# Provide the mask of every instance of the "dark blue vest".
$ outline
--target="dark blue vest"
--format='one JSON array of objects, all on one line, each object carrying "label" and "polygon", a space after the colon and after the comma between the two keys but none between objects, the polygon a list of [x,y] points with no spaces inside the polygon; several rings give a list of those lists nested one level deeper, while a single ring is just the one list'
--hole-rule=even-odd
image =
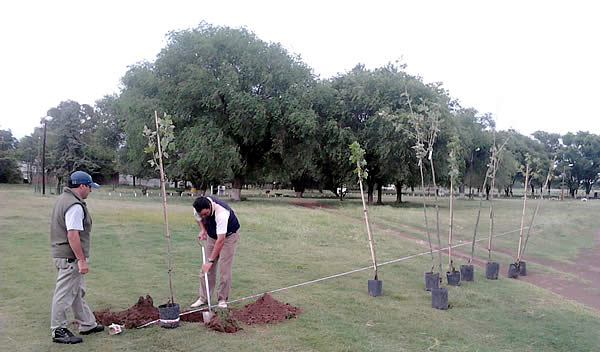
[{"label": "dark blue vest", "polygon": [[[227,209],[230,213],[227,226],[227,230],[226,237],[238,231],[240,227],[238,220],[233,211],[225,202],[216,197],[210,196],[212,197],[206,197],[211,199],[215,203]],[[216,220],[214,214],[202,220],[208,235],[210,237],[217,240],[216,225]]]}]

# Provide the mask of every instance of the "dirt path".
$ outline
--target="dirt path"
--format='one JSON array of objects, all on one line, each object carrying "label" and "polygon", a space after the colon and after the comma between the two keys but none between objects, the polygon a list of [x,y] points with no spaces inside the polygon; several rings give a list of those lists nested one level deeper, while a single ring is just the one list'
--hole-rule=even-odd
[{"label": "dirt path", "polygon": [[[554,269],[570,275],[564,275],[551,271],[533,271],[529,265],[527,276],[519,276],[518,280],[522,280],[581,303],[589,307],[600,310],[600,231],[596,233],[594,248],[588,249],[581,249],[576,257],[572,258],[573,264],[564,263],[525,255],[525,261]],[[372,224],[378,229],[412,241],[429,249],[427,241],[402,232],[396,231],[376,224]],[[326,206],[320,205],[314,200],[308,199],[293,200],[292,204],[313,209],[320,209],[326,211],[330,211]],[[466,245],[467,250],[453,248],[453,255],[467,260],[470,256],[470,246]],[[487,262],[487,258],[474,257],[473,264],[483,268]],[[501,264],[501,274],[506,277],[508,269],[508,264]],[[509,255],[516,258],[516,254],[506,250],[495,249],[495,251]],[[477,243],[477,247],[487,248],[483,243]],[[437,245],[433,244],[433,250],[438,249]],[[363,220],[352,218],[357,221]],[[443,254],[448,252],[444,249]]]}]

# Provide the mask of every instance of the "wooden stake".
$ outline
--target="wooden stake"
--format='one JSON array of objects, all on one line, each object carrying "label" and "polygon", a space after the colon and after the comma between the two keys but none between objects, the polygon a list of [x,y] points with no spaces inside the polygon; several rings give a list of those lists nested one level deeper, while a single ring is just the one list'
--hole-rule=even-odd
[{"label": "wooden stake", "polygon": [[527,199],[527,194],[529,175],[529,163],[528,161],[526,165],[525,186],[524,199],[523,206],[521,222],[520,227],[520,233],[518,250],[517,257],[517,263],[519,263],[521,258],[521,252],[523,236],[524,221],[526,209]]},{"label": "wooden stake", "polygon": [[168,222],[168,215],[166,198],[165,177],[162,158],[162,151],[160,137],[160,132],[157,114],[157,112],[155,109],[155,119],[157,134],[157,144],[159,156],[160,180],[161,189],[163,204],[163,212],[164,218],[165,234],[167,239],[168,247],[168,272],[170,295],[170,303],[174,304],[175,303],[173,291],[172,280],[171,248],[170,236]]},{"label": "wooden stake", "polygon": [[368,237],[371,254],[373,263],[374,273],[374,280],[378,280],[377,267],[375,253],[372,236],[371,234],[369,221],[368,220],[368,214],[366,205],[364,197],[363,184],[362,185],[361,171],[360,160],[357,160],[357,166],[359,182],[362,202],[367,230]]}]

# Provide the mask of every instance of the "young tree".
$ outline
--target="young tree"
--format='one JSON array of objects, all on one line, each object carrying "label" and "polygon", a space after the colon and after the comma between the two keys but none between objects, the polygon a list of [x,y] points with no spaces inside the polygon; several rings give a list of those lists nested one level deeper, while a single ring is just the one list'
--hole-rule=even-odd
[{"label": "young tree", "polygon": [[357,174],[359,183],[364,214],[370,249],[373,264],[374,274],[374,280],[378,280],[377,267],[375,252],[374,242],[369,223],[367,207],[364,196],[363,185],[363,180],[368,178],[367,163],[364,157],[365,155],[365,150],[361,148],[359,142],[354,142],[349,147],[352,153],[350,159],[351,162],[356,165],[355,173]]},{"label": "young tree", "polygon": [[154,131],[145,126],[143,134],[148,139],[148,145],[144,151],[152,155],[152,159],[147,161],[150,166],[158,170],[160,174],[161,196],[162,194],[165,235],[167,240],[168,258],[168,274],[170,294],[169,304],[175,304],[172,281],[171,243],[171,239],[168,222],[168,211],[167,206],[165,184],[167,180],[164,170],[163,157],[169,158],[169,153],[174,152],[174,127],[171,118],[165,113],[163,118],[159,119],[156,110],[154,114],[156,128]]}]

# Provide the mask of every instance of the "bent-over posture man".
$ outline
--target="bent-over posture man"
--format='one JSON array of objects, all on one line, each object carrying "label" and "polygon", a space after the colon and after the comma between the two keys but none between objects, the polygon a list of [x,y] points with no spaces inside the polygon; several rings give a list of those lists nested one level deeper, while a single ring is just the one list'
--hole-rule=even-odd
[{"label": "bent-over posture man", "polygon": [[66,312],[68,308],[72,309],[75,320],[79,322],[79,332],[84,335],[104,331],[104,326],[97,323],[93,313],[83,298],[85,294],[85,284],[84,275],[89,271],[88,264],[90,241],[90,234],[92,227],[92,219],[86,206],[85,200],[94,188],[100,188],[98,184],[94,183],[90,175],[82,171],[76,171],[69,176],[68,185],[57,199],[52,212],[50,239],[52,256],[57,272],[56,286],[52,302],[51,323],[52,342],[72,344],[82,342],[82,338],[76,336],[67,328],[68,324]]},{"label": "bent-over posture man", "polygon": [[225,202],[215,197],[198,197],[193,204],[195,219],[201,229],[197,236],[197,240],[200,245],[202,240],[207,240],[206,244],[207,262],[202,265],[199,294],[198,300],[191,305],[192,309],[207,304],[209,298],[206,294],[205,282],[202,278],[203,273],[208,273],[209,286],[211,293],[215,291],[215,285],[218,268],[219,274],[219,283],[217,293],[218,306],[222,308],[226,308],[231,288],[232,268],[237,242],[239,236],[238,232],[240,227],[238,220],[233,211]]}]

